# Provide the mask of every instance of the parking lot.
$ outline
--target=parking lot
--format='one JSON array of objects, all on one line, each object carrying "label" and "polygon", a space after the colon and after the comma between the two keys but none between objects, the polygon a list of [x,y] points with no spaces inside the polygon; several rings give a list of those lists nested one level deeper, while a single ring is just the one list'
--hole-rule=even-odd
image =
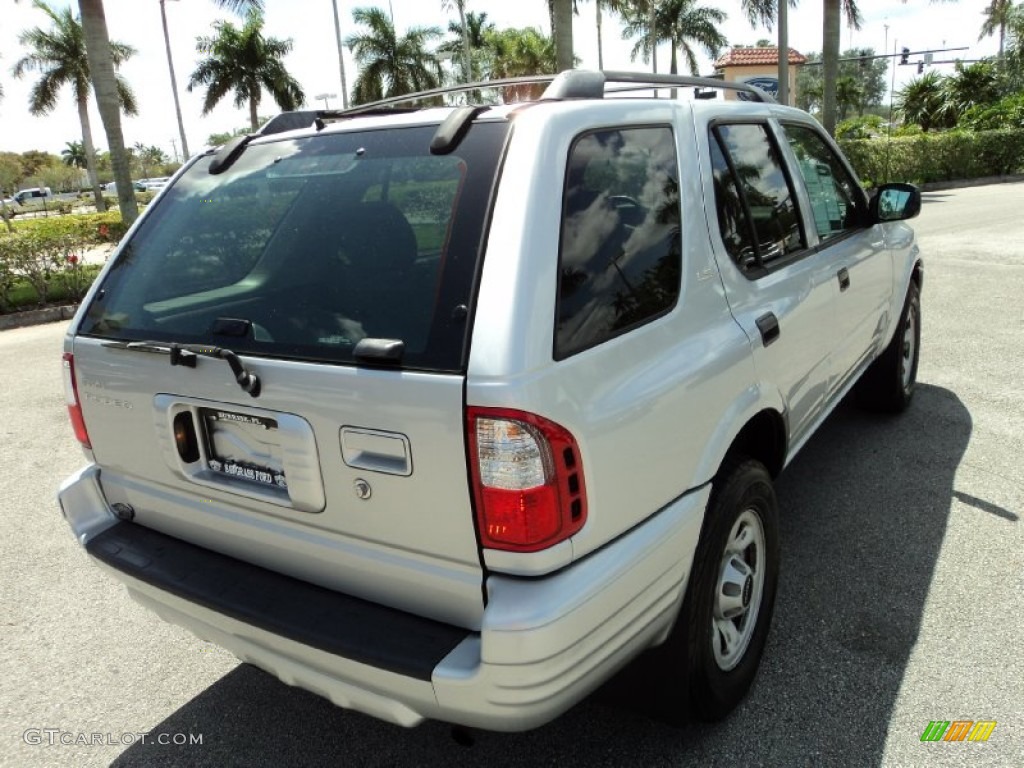
[{"label": "parking lot", "polygon": [[[633,668],[553,724],[526,734],[476,733],[473,746],[462,746],[437,722],[408,731],[339,709],[317,696],[287,686],[149,614],[91,564],[67,531],[55,500],[56,485],[83,462],[67,421],[60,378],[61,324],[0,332],[0,638],[0,766],[84,766],[515,765],[1024,766],[1024,469],[1024,248],[1023,183],[929,193],[916,228],[926,258],[920,386],[910,411],[901,418],[870,416],[844,403],[779,479],[783,565],[773,626],[760,676],[746,702],[725,723],[674,728],[652,718],[643,675]],[[996,721],[988,742],[922,743],[919,737],[932,720]]]}]

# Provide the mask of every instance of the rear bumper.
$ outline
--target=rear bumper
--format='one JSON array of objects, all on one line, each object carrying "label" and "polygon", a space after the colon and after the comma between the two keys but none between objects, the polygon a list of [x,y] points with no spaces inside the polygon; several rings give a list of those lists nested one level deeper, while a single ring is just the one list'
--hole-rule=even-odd
[{"label": "rear bumper", "polygon": [[58,494],[64,516],[93,559],[127,586],[132,597],[168,621],[184,627],[291,684],[310,690],[339,705],[408,727],[428,718],[501,731],[527,730],[551,720],[587,695],[643,649],[664,639],[678,609],[700,531],[709,487],[686,495],[604,549],[555,574],[537,579],[492,575],[487,580],[488,599],[481,632],[469,632],[310,585],[130,523],[119,522],[102,497],[96,467],[89,466],[67,480]]}]

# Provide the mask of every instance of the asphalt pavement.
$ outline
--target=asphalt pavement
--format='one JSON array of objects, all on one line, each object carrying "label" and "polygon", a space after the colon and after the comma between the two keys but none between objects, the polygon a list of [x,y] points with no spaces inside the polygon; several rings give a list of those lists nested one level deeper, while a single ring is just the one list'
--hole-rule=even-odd
[{"label": "asphalt pavement", "polygon": [[[60,381],[61,323],[0,332],[0,766],[532,766],[537,765],[1024,766],[1024,611],[1024,470],[1024,217],[1020,212],[1024,184],[1009,184],[926,194],[924,210],[915,224],[926,259],[920,386],[910,411],[898,419],[867,415],[844,403],[778,480],[783,565],[774,623],[760,674],[748,699],[723,724],[670,727],[650,715],[649,678],[630,668],[612,684],[548,726],[523,734],[473,733],[473,746],[462,746],[440,722],[406,730],[338,709],[313,694],[290,688],[134,605],[121,587],[94,567],[69,534],[55,500],[56,486],[83,461],[67,422]],[[921,734],[932,720],[996,721],[988,742],[921,742]]]}]

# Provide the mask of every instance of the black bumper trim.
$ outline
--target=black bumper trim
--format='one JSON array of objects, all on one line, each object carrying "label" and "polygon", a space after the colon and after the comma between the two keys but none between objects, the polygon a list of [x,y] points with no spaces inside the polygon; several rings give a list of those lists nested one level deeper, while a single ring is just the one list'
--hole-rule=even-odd
[{"label": "black bumper trim", "polygon": [[91,539],[85,546],[89,554],[116,570],[179,597],[258,628],[341,657],[428,682],[436,665],[471,632],[317,586],[189,543],[133,523],[120,522]]}]

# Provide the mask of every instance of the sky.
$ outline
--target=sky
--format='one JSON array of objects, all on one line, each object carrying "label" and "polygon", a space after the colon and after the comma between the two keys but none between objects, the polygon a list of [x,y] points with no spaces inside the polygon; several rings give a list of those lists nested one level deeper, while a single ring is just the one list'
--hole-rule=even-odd
[{"label": "sky", "polygon": [[[986,0],[931,3],[927,0],[858,0],[864,21],[860,31],[843,26],[841,47],[872,47],[879,53],[908,46],[912,50],[963,47],[968,50],[935,55],[936,61],[958,57],[973,59],[996,54],[997,40],[991,37],[978,41]],[[132,45],[139,52],[120,69],[136,91],[140,116],[122,119],[125,144],[159,145],[172,159],[180,150],[158,0],[104,0],[110,38]],[[6,95],[0,103],[0,151],[22,152],[35,149],[58,154],[68,142],[81,140],[80,124],[70,90],[66,90],[52,114],[40,117],[30,115],[27,104],[34,74],[16,80],[10,70],[25,51],[17,40],[21,31],[36,26],[49,27],[49,19],[28,0],[0,0],[0,82]],[[265,35],[292,39],[295,47],[286,58],[287,67],[306,92],[308,106],[339,108],[341,90],[332,0],[265,0]],[[240,21],[208,0],[168,0],[166,4],[172,49],[190,152],[200,152],[211,134],[233,130],[248,124],[248,108],[235,108],[230,94],[208,116],[202,116],[202,90],[189,92],[184,88],[198,61],[195,38],[211,34],[216,19]],[[457,20],[457,12],[442,10],[442,0],[337,0],[343,39],[357,30],[350,15],[354,7],[377,6],[392,14],[399,33],[413,26],[442,26]],[[484,12],[499,27],[535,27],[550,32],[546,0],[466,0],[467,11]],[[789,45],[803,53],[821,51],[822,4],[805,0],[789,11]],[[700,0],[703,5],[720,8],[729,15],[722,30],[730,44],[752,45],[761,38],[775,39],[775,32],[751,27],[740,11],[740,0]],[[574,20],[574,48],[583,68],[598,68],[594,2],[579,0],[580,13]],[[628,58],[633,41],[622,41],[619,18],[605,12],[603,28],[605,69],[645,69]],[[105,150],[107,143],[95,105],[91,110],[95,146]],[[896,90],[916,75],[916,66],[896,66]],[[345,67],[350,92],[356,73],[355,63],[346,49]],[[658,49],[659,71],[667,71],[669,58],[667,45]],[[265,95],[259,114],[274,114],[278,107]],[[711,74],[711,59],[701,56],[701,74]],[[953,72],[953,64],[936,64],[933,68],[946,75]],[[70,0],[49,0],[54,8],[68,7]],[[325,100],[314,99],[319,94],[335,94]]]}]

